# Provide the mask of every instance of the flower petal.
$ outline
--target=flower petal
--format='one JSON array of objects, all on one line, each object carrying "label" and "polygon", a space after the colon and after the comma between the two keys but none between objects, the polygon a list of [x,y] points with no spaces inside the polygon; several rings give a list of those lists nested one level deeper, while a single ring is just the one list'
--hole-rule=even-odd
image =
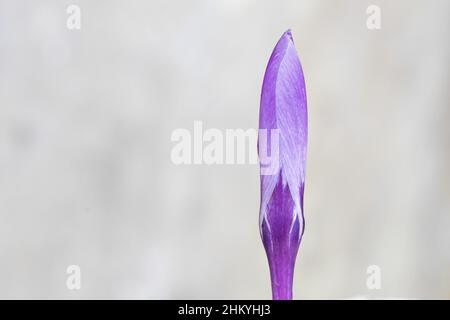
[{"label": "flower petal", "polygon": [[[267,174],[261,160],[261,191],[260,229],[263,242],[267,252],[271,273],[274,298],[291,298],[292,294],[287,294],[291,290],[294,265],[296,256],[304,228],[303,209],[303,197],[305,174],[307,139],[307,103],[304,77],[301,64],[296,51],[290,30],[282,35],[273,51],[265,73],[261,97],[259,126],[260,130],[259,141],[260,160],[263,154],[270,155],[271,160],[278,165]],[[270,131],[270,138],[260,133],[265,129]],[[277,145],[273,153],[274,141]],[[273,139],[275,132],[278,139]]]}]

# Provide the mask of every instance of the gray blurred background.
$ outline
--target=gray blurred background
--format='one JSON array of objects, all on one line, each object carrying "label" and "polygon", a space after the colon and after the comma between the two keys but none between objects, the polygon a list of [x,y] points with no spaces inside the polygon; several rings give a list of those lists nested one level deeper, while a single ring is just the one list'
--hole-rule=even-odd
[{"label": "gray blurred background", "polygon": [[[259,197],[259,171],[257,165],[174,165],[171,161],[171,133],[178,128],[193,130],[193,120],[202,120],[205,128],[256,128],[263,72],[276,41],[290,27],[306,74],[309,115],[309,146],[305,200],[306,229],[297,261],[294,297],[300,299],[323,298],[450,298],[450,197],[449,20],[449,0],[384,1],[263,1],[259,0],[153,1],[26,1],[0,0],[0,298],[113,298],[162,299],[191,298],[267,299],[271,297],[268,267],[258,231]],[[366,8],[373,3],[381,8],[381,30],[366,29]],[[68,265],[80,265],[82,275],[81,290],[69,290],[66,286]],[[81,30],[68,30],[66,9],[71,3],[81,7]],[[366,267],[375,264],[381,268],[381,290],[368,290]]]}]

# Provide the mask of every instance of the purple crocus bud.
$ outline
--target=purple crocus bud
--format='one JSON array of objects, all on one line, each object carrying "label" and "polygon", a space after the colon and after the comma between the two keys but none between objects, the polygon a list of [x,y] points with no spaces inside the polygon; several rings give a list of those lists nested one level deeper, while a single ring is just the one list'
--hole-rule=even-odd
[{"label": "purple crocus bud", "polygon": [[258,143],[261,171],[260,175],[261,185],[260,230],[262,240],[267,254],[270,270],[273,299],[292,299],[292,289],[295,261],[304,229],[303,200],[307,143],[307,104],[304,78],[301,64],[295,48],[290,29],[282,35],[274,49],[265,72],[261,96],[259,126],[259,139]]}]

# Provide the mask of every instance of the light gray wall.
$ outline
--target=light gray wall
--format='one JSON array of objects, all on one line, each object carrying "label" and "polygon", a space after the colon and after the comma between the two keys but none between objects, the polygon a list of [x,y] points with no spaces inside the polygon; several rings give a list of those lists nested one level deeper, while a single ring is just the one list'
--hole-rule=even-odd
[{"label": "light gray wall", "polygon": [[[0,1],[0,298],[232,298],[270,298],[268,269],[258,230],[259,190],[258,168],[254,165],[175,166],[171,161],[171,133],[178,128],[193,129],[193,120],[201,120],[206,128],[256,128],[262,79],[268,58],[279,36],[290,27],[305,71],[309,109],[309,143],[305,205],[306,229],[297,262],[294,298],[402,297],[411,298],[450,298],[450,164],[449,53],[449,2],[445,0],[309,1],[214,0],[204,1],[81,1]],[[80,265],[82,273],[82,290],[72,292],[66,288],[66,266]],[[367,265],[378,264],[382,272],[382,290],[370,291],[366,288]],[[81,7],[81,30],[66,29],[66,7],[72,3]],[[381,7],[381,30],[366,29],[366,7],[372,3]]]}]

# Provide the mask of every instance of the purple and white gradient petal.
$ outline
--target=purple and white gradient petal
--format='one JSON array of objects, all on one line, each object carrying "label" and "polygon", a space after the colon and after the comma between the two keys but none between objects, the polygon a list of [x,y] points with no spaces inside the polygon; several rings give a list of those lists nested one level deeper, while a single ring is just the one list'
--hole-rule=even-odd
[{"label": "purple and white gradient petal", "polygon": [[[307,145],[307,102],[304,77],[301,64],[296,49],[289,29],[282,36],[276,45],[269,60],[264,77],[261,96],[259,124],[260,131],[258,144],[260,159],[269,154],[272,162],[277,164],[268,174],[261,160],[261,195],[260,218],[260,232],[267,255],[270,269],[273,299],[292,299],[292,289],[295,261],[304,230],[303,199],[305,180],[305,172]],[[277,147],[274,154],[273,147],[275,134]],[[262,135],[263,130],[271,133]]]}]

